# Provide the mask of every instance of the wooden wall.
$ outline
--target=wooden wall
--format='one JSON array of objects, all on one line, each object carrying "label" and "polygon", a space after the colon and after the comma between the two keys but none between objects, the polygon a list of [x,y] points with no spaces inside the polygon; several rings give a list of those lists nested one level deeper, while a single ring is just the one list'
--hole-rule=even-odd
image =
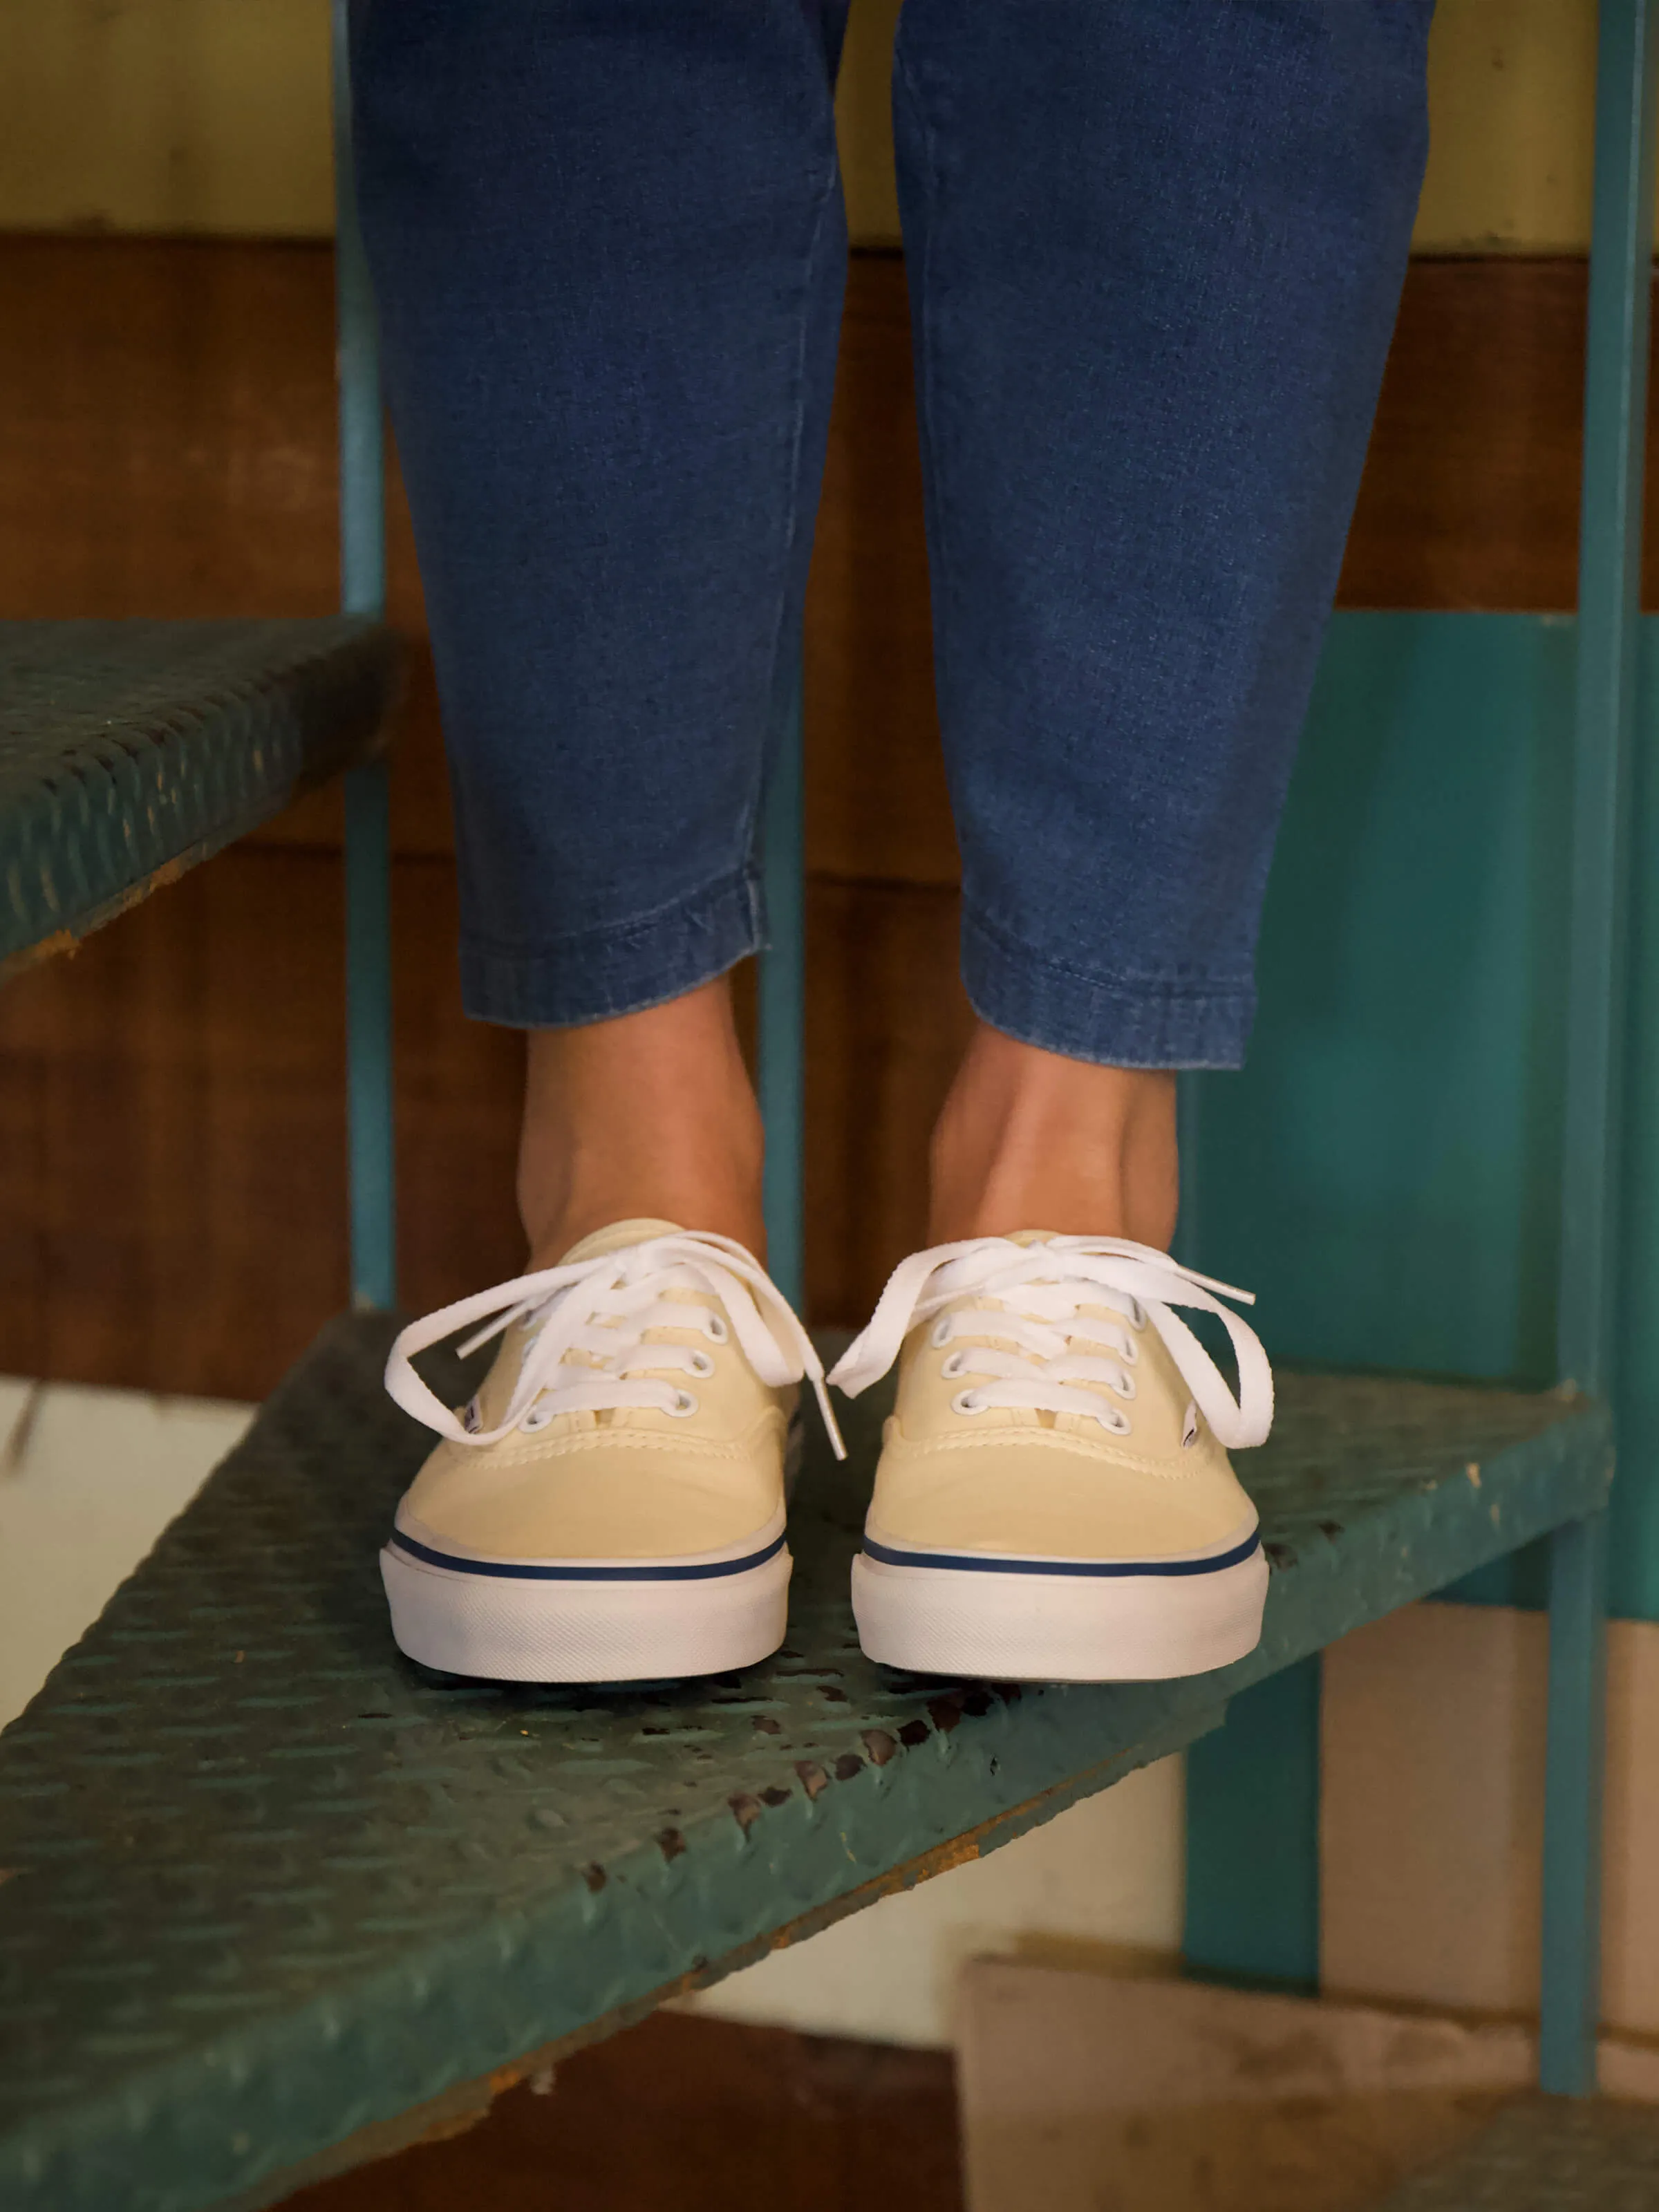
[{"label": "wooden wall", "polygon": [[[0,997],[0,1371],[250,1397],[262,1394],[345,1294],[340,866],[337,797],[322,793]],[[30,616],[320,613],[334,594],[331,264],[319,245],[0,238],[0,612]],[[927,1131],[968,1024],[955,969],[956,863],[933,717],[924,551],[902,263],[855,258],[809,615],[809,1300],[816,1319],[852,1322],[866,1310],[889,1265],[921,1236]],[[1577,261],[1424,262],[1410,281],[1341,594],[1349,605],[1562,609],[1572,602],[1583,269]],[[399,1182],[404,1301],[421,1310],[513,1272],[520,1261],[511,1179],[520,1054],[517,1037],[460,1018],[453,957],[454,874],[439,729],[406,514],[393,494],[391,606],[417,648],[393,776]]]}]

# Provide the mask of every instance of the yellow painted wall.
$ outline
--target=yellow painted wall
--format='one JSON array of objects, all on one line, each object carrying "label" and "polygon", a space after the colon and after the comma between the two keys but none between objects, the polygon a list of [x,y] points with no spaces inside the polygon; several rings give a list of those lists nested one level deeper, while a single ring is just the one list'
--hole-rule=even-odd
[{"label": "yellow painted wall", "polygon": [[324,234],[331,227],[328,0],[0,0],[0,228],[35,229],[109,228],[149,233],[200,232],[288,236]]},{"label": "yellow painted wall", "polygon": [[[327,0],[0,0],[0,228],[307,235],[326,233],[331,222],[327,110]],[[1440,0],[1431,60],[1433,149],[1416,241],[1424,252],[1579,252],[1589,238],[1595,0]],[[897,242],[887,103],[888,55],[899,0],[854,0],[840,105],[849,217],[860,243]]]}]

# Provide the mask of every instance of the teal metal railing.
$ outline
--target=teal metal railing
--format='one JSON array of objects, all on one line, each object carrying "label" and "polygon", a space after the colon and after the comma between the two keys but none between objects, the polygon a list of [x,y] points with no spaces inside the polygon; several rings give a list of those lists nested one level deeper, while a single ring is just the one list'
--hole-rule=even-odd
[{"label": "teal metal railing", "polygon": [[[397,1305],[388,773],[384,759],[349,771],[345,779],[348,1128],[352,1304],[359,1310],[392,1310]],[[352,162],[349,46],[346,0],[334,0],[332,14],[333,120],[337,228],[336,269],[342,608],[345,612],[384,617],[386,599],[385,447],[376,315],[356,209]]]},{"label": "teal metal railing", "polygon": [[[1653,0],[1605,0],[1600,11],[1594,216],[1586,362],[1577,647],[1567,1060],[1558,1339],[1560,1376],[1595,1396],[1613,1395],[1623,1208],[1624,1119],[1637,692],[1655,180],[1656,85],[1659,85],[1659,12]],[[1543,1886],[1540,2084],[1547,2090],[1583,2095],[1595,2088],[1599,2014],[1607,1531],[1606,1513],[1559,1530],[1550,1543],[1548,1733]]]}]

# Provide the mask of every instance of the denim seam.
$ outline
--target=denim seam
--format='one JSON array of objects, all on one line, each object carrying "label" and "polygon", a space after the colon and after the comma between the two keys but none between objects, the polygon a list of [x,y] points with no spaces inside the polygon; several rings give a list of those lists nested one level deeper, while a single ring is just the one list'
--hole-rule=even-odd
[{"label": "denim seam", "polygon": [[[823,224],[838,172],[838,152],[832,125],[829,157],[814,212],[811,234],[802,264],[796,356],[793,371],[793,416],[787,498],[787,524],[781,564],[781,585],[770,665],[769,697],[775,699],[784,642],[784,625],[789,602],[793,566],[800,529],[800,465],[804,442],[805,360],[814,271],[821,242]],[[741,830],[741,850],[752,854],[768,763],[765,754],[775,733],[768,730],[763,752],[761,777],[749,796]],[[762,939],[769,943],[769,917]]]},{"label": "denim seam", "polygon": [[651,934],[676,915],[713,901],[729,890],[745,892],[754,921],[756,870],[747,860],[736,869],[723,871],[655,907],[641,911],[617,924],[594,924],[578,930],[546,937],[532,943],[514,943],[464,929],[460,940],[464,947],[493,957],[518,960],[544,958],[593,943],[623,945]]},{"label": "denim seam", "polygon": [[[463,933],[459,949],[464,1002],[470,1016],[505,1026],[524,1028],[580,1026],[665,1003],[722,975],[758,947],[758,914],[754,871],[747,866],[713,880],[648,915],[599,932],[590,929],[529,948],[507,948]],[[687,944],[680,945],[678,971],[653,984],[611,975],[602,986],[592,973],[575,988],[571,975],[584,966],[584,946],[601,936],[613,960],[669,930],[679,917],[698,915],[708,943],[699,956],[690,958]]]},{"label": "denim seam", "polygon": [[979,932],[994,943],[999,951],[1036,969],[1111,994],[1143,995],[1152,990],[1164,996],[1195,1000],[1231,998],[1255,992],[1255,978],[1249,969],[1187,981],[1178,973],[1092,969],[1042,952],[1011,932],[981,908],[964,906],[963,927]]}]

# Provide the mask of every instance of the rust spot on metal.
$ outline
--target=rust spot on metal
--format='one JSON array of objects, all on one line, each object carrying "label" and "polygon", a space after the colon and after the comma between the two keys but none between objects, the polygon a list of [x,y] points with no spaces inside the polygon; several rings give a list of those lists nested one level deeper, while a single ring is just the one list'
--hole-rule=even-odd
[{"label": "rust spot on metal", "polygon": [[673,1860],[684,1852],[687,1847],[683,1832],[677,1828],[670,1826],[659,1831],[656,1839],[665,1863],[672,1863]]},{"label": "rust spot on metal", "polygon": [[1330,1520],[1322,1519],[1316,1524],[1320,1533],[1330,1540],[1334,1540],[1340,1538],[1344,1532],[1341,1523]]},{"label": "rust spot on metal", "polygon": [[596,1863],[590,1863],[583,1866],[581,1871],[584,1881],[590,1892],[596,1894],[605,1888],[608,1877],[604,1868]]},{"label": "rust spot on metal", "polygon": [[898,1745],[895,1738],[885,1730],[872,1729],[864,1732],[861,1739],[872,1763],[878,1767],[884,1766],[896,1753]]},{"label": "rust spot on metal", "polygon": [[848,1753],[837,1757],[833,1770],[836,1780],[842,1782],[849,1781],[863,1770],[864,1761],[859,1754]]},{"label": "rust spot on metal", "polygon": [[968,1716],[977,1718],[981,1717],[990,1710],[993,1701],[992,1693],[981,1686],[967,1693],[963,1699],[963,1710]]},{"label": "rust spot on metal", "polygon": [[819,1692],[826,1700],[842,1703],[848,1702],[848,1692],[839,1687],[829,1685],[821,1685]]},{"label": "rust spot on metal", "polygon": [[775,1784],[769,1786],[760,1793],[761,1803],[775,1808],[789,1801],[792,1792],[783,1786]]},{"label": "rust spot on metal", "polygon": [[929,1717],[937,1730],[946,1735],[954,1729],[963,1717],[963,1693],[957,1692],[931,1699],[927,1708]]},{"label": "rust spot on metal", "polygon": [[829,1785],[829,1777],[820,1765],[812,1761],[796,1762],[796,1770],[810,1801],[815,1800]]},{"label": "rust spot on metal", "polygon": [[927,1723],[917,1717],[907,1723],[899,1731],[899,1741],[906,1747],[914,1748],[928,1740],[930,1730]]},{"label": "rust spot on metal", "polygon": [[1283,1543],[1267,1541],[1263,1544],[1263,1551],[1275,1567],[1287,1568],[1295,1563],[1295,1553],[1293,1547]]},{"label": "rust spot on metal", "polygon": [[735,1794],[727,1800],[739,1827],[745,1836],[761,1814],[762,1808],[758,1800],[751,1794],[742,1792]]},{"label": "rust spot on metal", "polygon": [[757,1730],[771,1735],[781,1734],[781,1724],[774,1717],[768,1715],[757,1715],[753,1717],[752,1724]]}]

